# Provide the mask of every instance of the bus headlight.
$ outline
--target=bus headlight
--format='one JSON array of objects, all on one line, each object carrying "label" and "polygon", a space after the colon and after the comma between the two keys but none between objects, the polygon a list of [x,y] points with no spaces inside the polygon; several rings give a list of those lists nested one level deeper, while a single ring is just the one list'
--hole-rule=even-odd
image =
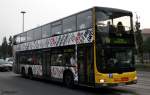
[{"label": "bus headlight", "polygon": [[134,80],[137,80],[137,76],[136,77],[135,75]]},{"label": "bus headlight", "polygon": [[100,83],[104,83],[105,82],[104,79],[100,79]]}]

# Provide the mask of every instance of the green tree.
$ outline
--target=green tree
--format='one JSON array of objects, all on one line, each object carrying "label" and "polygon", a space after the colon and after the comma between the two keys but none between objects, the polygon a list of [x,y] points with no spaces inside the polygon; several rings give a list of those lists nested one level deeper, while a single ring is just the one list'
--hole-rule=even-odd
[{"label": "green tree", "polygon": [[142,35],[141,30],[138,30],[136,33],[136,41],[138,52],[139,53],[143,53],[143,39]]},{"label": "green tree", "polygon": [[1,48],[1,53],[3,58],[5,59],[8,55],[8,45],[6,37],[4,37],[3,40]]},{"label": "green tree", "polygon": [[142,64],[143,62],[143,39],[141,31],[142,32],[140,29],[140,24],[137,20],[136,22],[136,28],[135,37],[137,50],[137,54],[139,57]]},{"label": "green tree", "polygon": [[11,57],[12,57],[12,47],[13,41],[12,36],[9,37],[8,48],[8,56]]}]

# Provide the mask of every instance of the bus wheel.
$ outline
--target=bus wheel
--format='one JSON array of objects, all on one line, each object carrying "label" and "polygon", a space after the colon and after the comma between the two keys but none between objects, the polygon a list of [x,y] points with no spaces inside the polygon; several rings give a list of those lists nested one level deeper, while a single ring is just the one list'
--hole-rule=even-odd
[{"label": "bus wheel", "polygon": [[21,69],[21,73],[22,77],[25,77],[26,76],[25,72],[25,68],[24,67]]},{"label": "bus wheel", "polygon": [[64,76],[64,83],[67,87],[72,88],[74,84],[74,80],[73,75],[71,72],[67,72]]},{"label": "bus wheel", "polygon": [[28,71],[28,75],[29,79],[33,79],[33,73],[31,68],[29,68]]}]

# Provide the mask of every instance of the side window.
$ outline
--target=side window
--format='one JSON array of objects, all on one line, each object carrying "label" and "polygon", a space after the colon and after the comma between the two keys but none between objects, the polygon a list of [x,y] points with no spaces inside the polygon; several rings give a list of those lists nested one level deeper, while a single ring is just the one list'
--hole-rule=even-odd
[{"label": "side window", "polygon": [[37,64],[42,65],[42,61],[41,54],[38,54],[37,57]]},{"label": "side window", "polygon": [[22,54],[20,56],[20,62],[18,63],[22,64],[26,64],[27,62],[26,63],[27,59],[26,56]]},{"label": "side window", "polygon": [[51,34],[51,25],[49,24],[45,25],[42,27],[42,38],[45,38],[50,36]]},{"label": "side window", "polygon": [[51,65],[56,66],[62,66],[64,62],[63,61],[63,52],[59,50],[60,51],[56,50],[53,50],[51,54]]},{"label": "side window", "polygon": [[61,66],[63,65],[63,54],[52,54],[51,57],[51,65],[52,65],[56,66],[54,65],[58,66],[56,65]]},{"label": "side window", "polygon": [[33,30],[34,31],[34,35],[33,36],[34,40],[40,39],[41,37],[41,27],[39,27]]},{"label": "side window", "polygon": [[79,30],[87,28],[92,27],[92,11],[90,11],[92,10],[81,13],[77,15],[77,29]]},{"label": "side window", "polygon": [[62,26],[61,21],[56,21],[58,22],[55,22],[51,24],[52,28],[51,36],[58,35],[62,33]]},{"label": "side window", "polygon": [[17,36],[14,36],[13,40],[13,44],[19,44],[20,42],[20,35],[15,35]]},{"label": "side window", "polygon": [[76,16],[70,16],[72,17],[65,18],[63,21],[63,33],[72,32],[70,31],[75,31],[76,29]]},{"label": "side window", "polygon": [[55,65],[53,66],[57,65],[56,62],[57,55],[56,54],[52,54],[51,57],[51,64],[52,66]]},{"label": "side window", "polygon": [[71,61],[72,63],[72,59],[74,59],[74,62],[76,60],[75,57],[75,53],[74,48],[70,47],[72,48],[68,48],[64,49],[64,53],[63,57],[64,55],[63,61],[64,59],[64,64],[72,65]]},{"label": "side window", "polygon": [[51,55],[49,53],[47,56],[47,61],[49,67],[51,64]]},{"label": "side window", "polygon": [[39,52],[35,53],[32,55],[32,64],[34,64],[41,65],[42,63],[42,58],[41,53],[37,53]]},{"label": "side window", "polygon": [[57,35],[61,34],[62,30],[61,32],[62,28],[61,30],[62,26],[63,25],[60,25],[52,27],[52,32],[51,36],[56,35]]},{"label": "side window", "polygon": [[70,64],[70,57],[71,59],[70,53],[64,53],[64,59],[63,59],[65,64],[71,65]]},{"label": "side window", "polygon": [[20,40],[21,44],[22,42],[26,42],[26,35],[27,37],[26,32],[25,32],[21,34],[20,35]]},{"label": "side window", "polygon": [[28,54],[27,56],[26,54],[27,58],[26,61],[27,59],[27,64],[32,64],[33,63],[33,59],[31,55],[32,54]]},{"label": "side window", "polygon": [[31,30],[27,32],[27,41],[32,41],[33,39],[34,32],[35,31]]},{"label": "side window", "polygon": [[63,66],[63,54],[59,54],[55,55],[57,56],[56,60],[56,64],[61,66],[62,64]]}]

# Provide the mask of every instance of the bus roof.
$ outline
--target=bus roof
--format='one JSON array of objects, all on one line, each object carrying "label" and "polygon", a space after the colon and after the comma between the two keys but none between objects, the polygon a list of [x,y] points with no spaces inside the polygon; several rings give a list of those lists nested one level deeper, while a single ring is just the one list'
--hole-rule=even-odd
[{"label": "bus roof", "polygon": [[127,10],[125,10],[114,8],[102,7],[96,7],[98,6],[94,7],[97,9],[95,10],[100,10],[104,11],[102,10],[106,11],[119,12],[130,14],[132,14],[132,12]]},{"label": "bus roof", "polygon": [[[49,23],[47,23],[43,25],[33,28],[18,34],[17,34],[13,36],[17,36],[25,32],[31,31],[32,30],[43,26],[48,24],[53,23],[57,21],[61,20],[68,17],[79,14],[83,12],[85,12],[89,10],[92,10],[94,7],[96,11],[103,11],[107,12],[120,13],[132,16],[132,12],[130,11],[119,9],[115,8],[101,7],[96,6],[91,8],[90,8],[86,10],[84,10],[74,14],[68,16],[57,20],[55,20]],[[118,17],[116,15],[113,16]]]}]

